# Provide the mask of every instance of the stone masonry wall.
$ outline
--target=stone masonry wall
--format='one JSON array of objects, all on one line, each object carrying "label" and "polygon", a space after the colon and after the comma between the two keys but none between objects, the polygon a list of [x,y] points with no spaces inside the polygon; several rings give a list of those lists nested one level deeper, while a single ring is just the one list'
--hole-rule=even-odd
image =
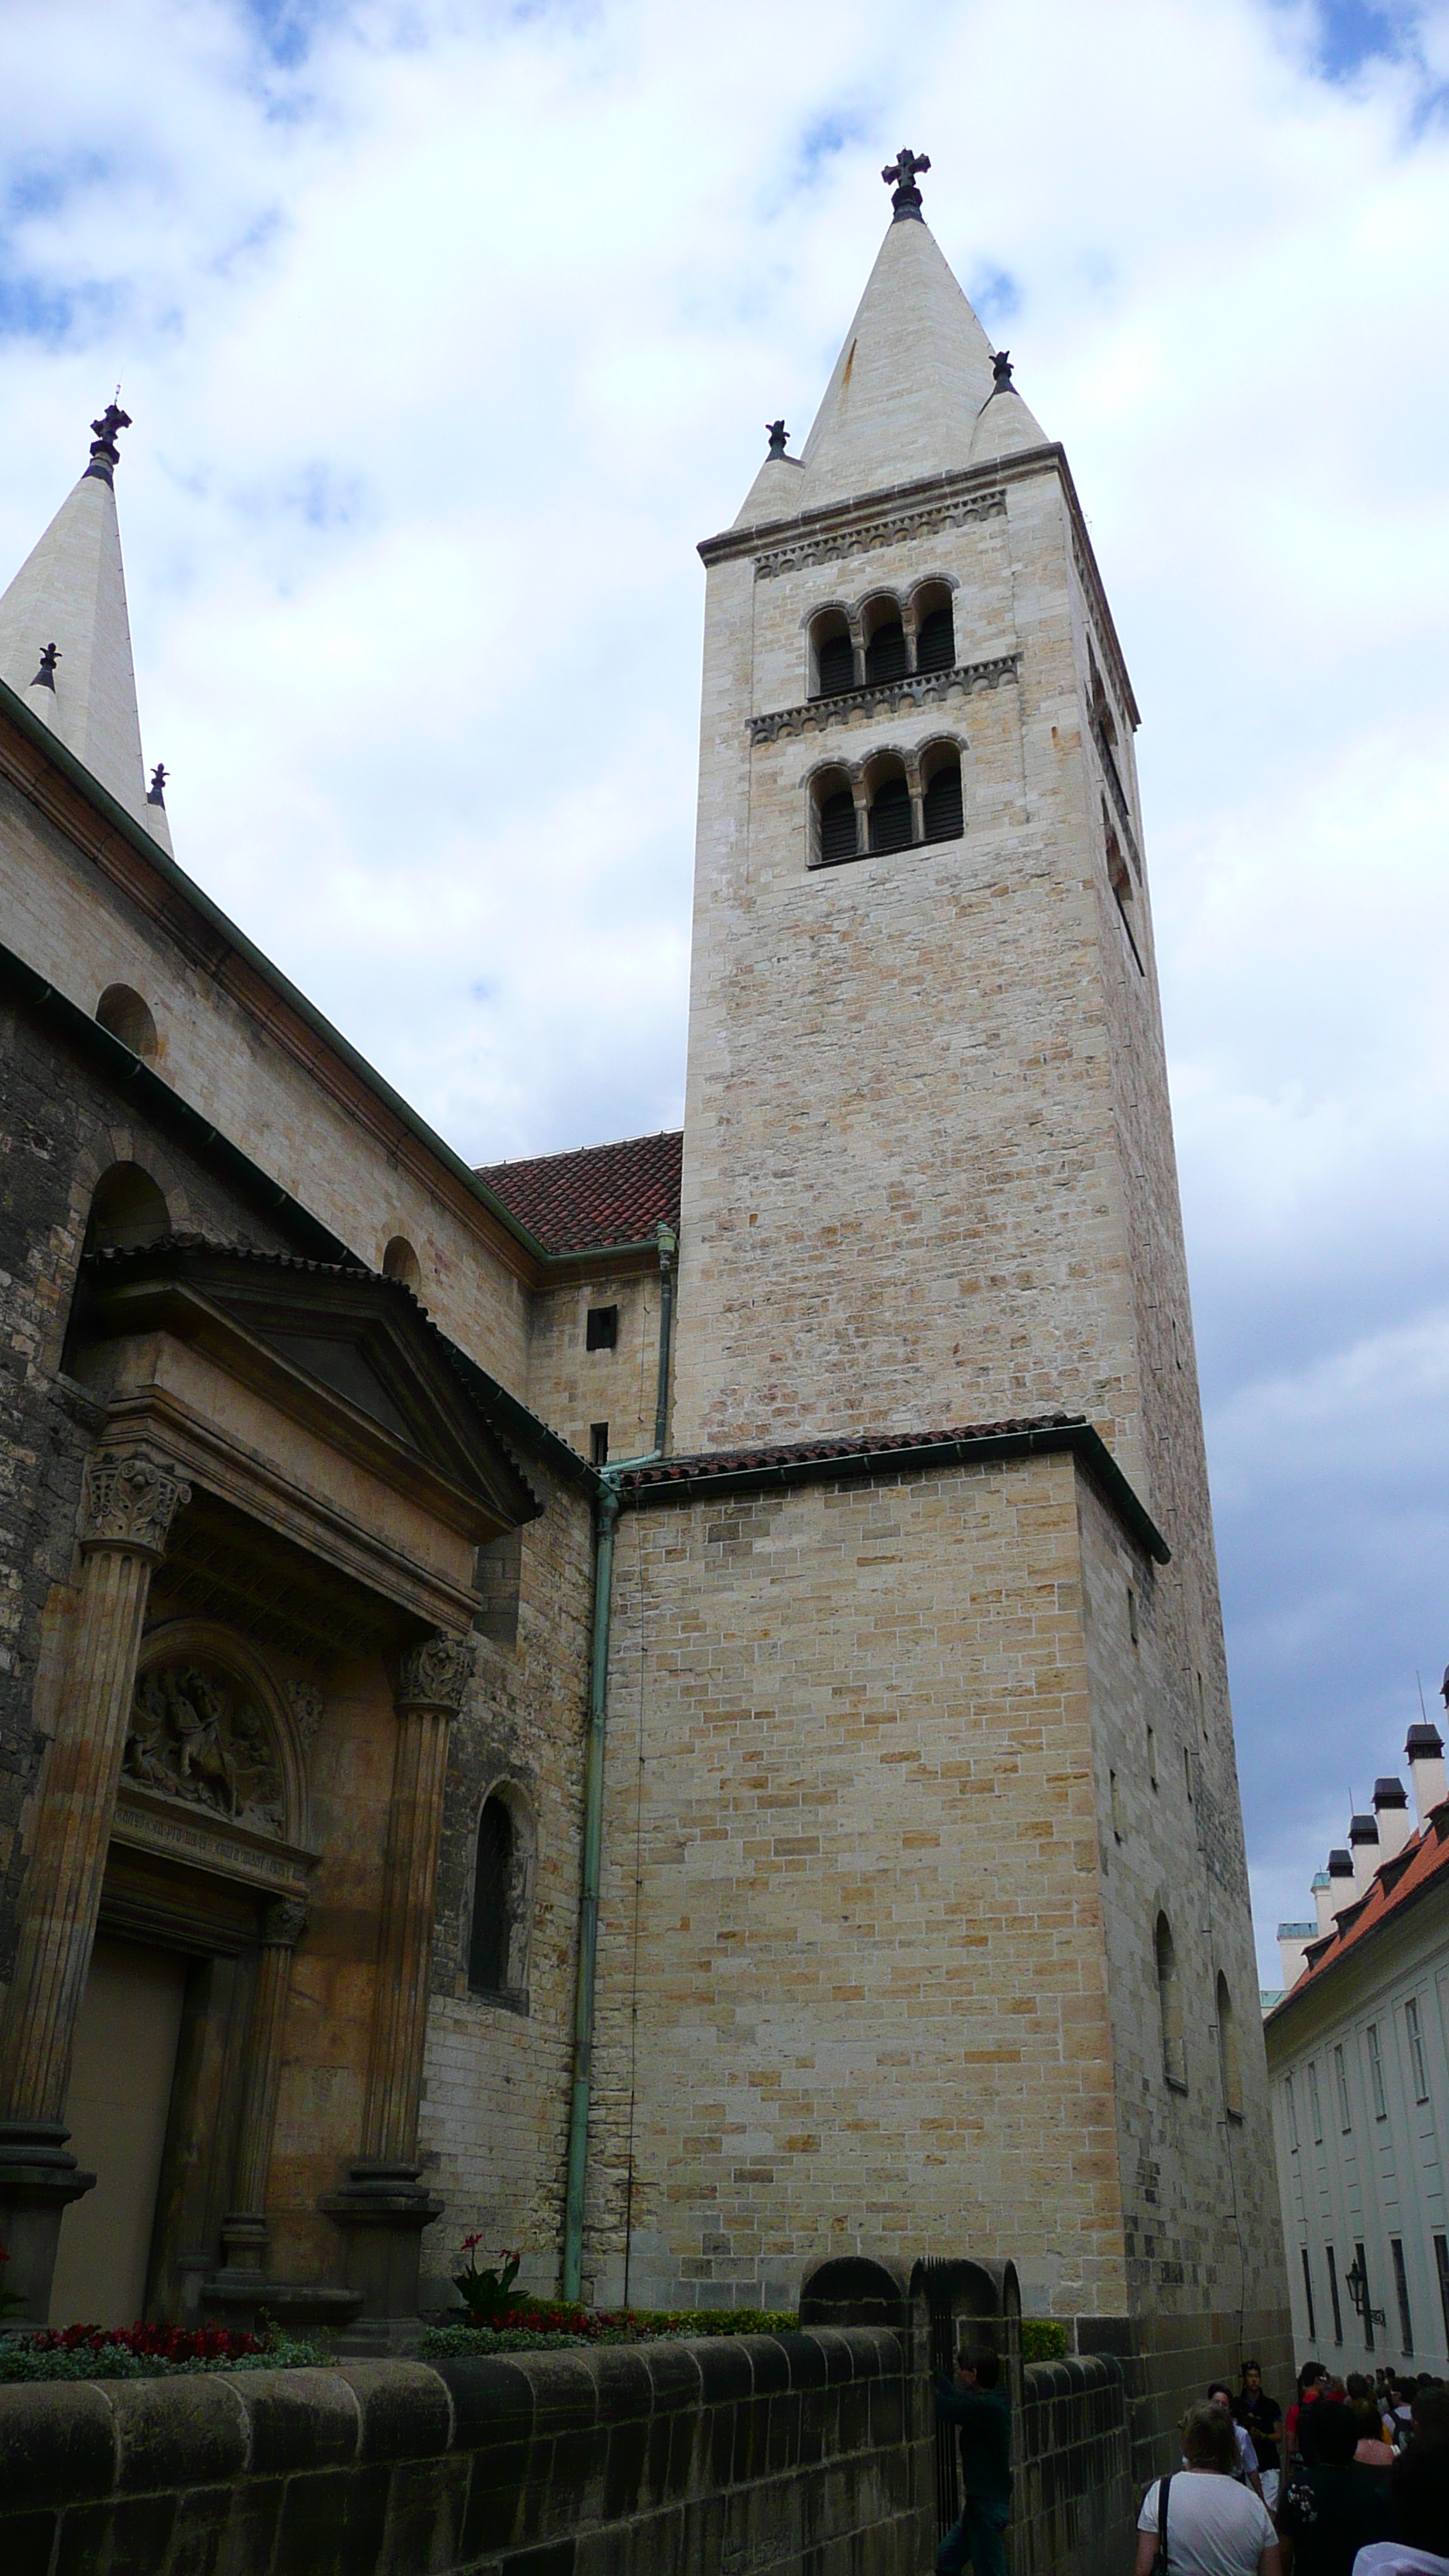
[{"label": "stone masonry wall", "polygon": [[0,2563],[15,2576],[314,2576],[448,2576],[697,2576],[697,2571],[749,2566],[756,2576],[919,2576],[933,2547],[928,2396],[903,2340],[883,2328],[809,2332],[420,2364],[363,2363],[336,2370],[249,2373],[183,2380],[0,2388]]},{"label": "stone masonry wall", "polygon": [[[534,1295],[531,1305],[525,1397],[531,1408],[585,1458],[591,1455],[591,1427],[602,1420],[608,1427],[609,1455],[616,1460],[643,1455],[652,1450],[657,1398],[661,1284],[658,1274],[601,1272]],[[618,1306],[618,1339],[614,1349],[586,1349],[586,1324],[589,1307]]]},{"label": "stone masonry wall", "polygon": [[889,2262],[980,2247],[1013,2254],[1028,2314],[1122,2311],[1127,2300],[1074,1467],[1057,1457],[651,1508],[625,1514],[617,1545],[595,2097],[586,2268],[599,2298],[648,2302],[783,2305],[815,2259],[863,2251]]},{"label": "stone masonry wall", "polygon": [[[544,2293],[557,2289],[577,1954],[583,1741],[592,1586],[592,1524],[587,1500],[529,1461],[530,1480],[547,1509],[523,1530],[517,1637],[511,1646],[478,1639],[474,1681],[452,1730],[434,1933],[431,2004],[420,2128],[429,2185],[446,2198],[445,2214],[423,2239],[423,2306],[447,2306],[462,2235],[482,2231],[488,2262],[506,2247],[523,2254],[522,2286]],[[521,1851],[518,1903],[521,1937],[510,1966],[517,1983],[505,1998],[470,1992],[468,1966],[479,1818],[486,1797],[502,1788],[515,1807]]]}]

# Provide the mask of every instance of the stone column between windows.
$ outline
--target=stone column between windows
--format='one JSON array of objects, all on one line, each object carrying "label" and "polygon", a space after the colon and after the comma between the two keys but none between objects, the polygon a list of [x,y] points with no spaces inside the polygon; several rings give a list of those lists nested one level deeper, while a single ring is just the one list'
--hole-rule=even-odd
[{"label": "stone column between windows", "polygon": [[10,2259],[6,2287],[24,2297],[28,2316],[45,2318],[63,2208],[95,2183],[67,2151],[64,2120],[76,2026],[89,1972],[152,1571],[164,1553],[172,1522],[191,1494],[173,1465],[143,1453],[102,1450],[87,1462],[81,1542],[83,1565],[78,1621],[58,1722],[44,1759],[37,1801],[35,1842],[25,1880],[18,1958],[0,2035],[0,2214]]},{"label": "stone column between windows", "polygon": [[403,1652],[393,1673],[397,1728],[377,1959],[375,1997],[359,2156],[351,2165],[348,2183],[323,2204],[350,2236],[352,2279],[363,2294],[363,2320],[407,2317],[416,2310],[419,2233],[441,2213],[442,2204],[420,2187],[417,2139],[435,1895],[450,1723],[461,1702],[472,1665],[468,1642],[436,1632]]},{"label": "stone column between windows", "polygon": [[248,2033],[246,2071],[233,2209],[221,2222],[226,2261],[223,2275],[259,2275],[264,2271],[267,2246],[266,2199],[278,2099],[285,2021],[294,1951],[306,1926],[306,1901],[294,1898],[269,1899],[263,1913],[260,1953]]}]

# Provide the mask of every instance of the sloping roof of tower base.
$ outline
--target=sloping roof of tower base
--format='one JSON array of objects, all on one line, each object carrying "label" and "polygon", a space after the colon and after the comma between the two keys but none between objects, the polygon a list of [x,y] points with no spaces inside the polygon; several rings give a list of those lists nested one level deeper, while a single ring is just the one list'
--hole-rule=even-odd
[{"label": "sloping roof of tower base", "polygon": [[871,1433],[675,1456],[622,1473],[617,1480],[621,1496],[637,1506],[742,1490],[904,1474],[953,1465],[980,1465],[990,1460],[1071,1452],[1119,1521],[1158,1564],[1171,1562],[1171,1549],[1095,1428],[1082,1415],[1011,1418],[991,1424],[907,1433]]},{"label": "sloping roof of tower base", "polygon": [[645,1242],[661,1223],[677,1231],[680,1211],[683,1136],[676,1130],[654,1135],[479,1168],[477,1178],[553,1254]]}]

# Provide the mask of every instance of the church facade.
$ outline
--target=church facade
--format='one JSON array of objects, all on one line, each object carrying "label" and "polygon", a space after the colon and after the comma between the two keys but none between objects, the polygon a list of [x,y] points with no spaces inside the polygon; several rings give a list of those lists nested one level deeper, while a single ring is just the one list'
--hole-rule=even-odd
[{"label": "church facade", "polygon": [[470,1171],[176,866],[159,773],[145,786],[115,513],[119,419],[105,415],[83,478],[0,603],[6,1534],[0,2231],[35,2315],[282,2312],[384,2346],[441,2297],[463,2233],[522,2250],[530,2286],[645,2305],[786,2304],[821,2259],[1011,2258],[1028,2308],[1134,2360],[1144,2431],[1245,2343],[1286,2367],[1286,2301],[1228,1696],[1132,739],[1138,712],[1064,454],[1035,421],[923,223],[915,162],[903,154],[884,245],[800,458],[780,427],[735,526],[701,548],[708,575],[686,1125],[675,1135]]}]

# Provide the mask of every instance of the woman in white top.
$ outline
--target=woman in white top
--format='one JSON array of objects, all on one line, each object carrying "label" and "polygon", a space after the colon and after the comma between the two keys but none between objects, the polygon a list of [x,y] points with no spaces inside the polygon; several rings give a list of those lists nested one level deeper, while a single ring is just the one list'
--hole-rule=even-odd
[{"label": "woman in white top", "polygon": [[[1169,2576],[1281,2576],[1280,2553],[1272,2521],[1260,2498],[1237,2480],[1238,2450],[1234,2421],[1220,2406],[1210,2403],[1192,2407],[1183,2421],[1182,2447],[1185,2466],[1172,2475],[1168,2485],[1166,2542]],[[1136,2576],[1153,2576],[1159,2537],[1159,2499],[1162,2481],[1154,2481],[1147,2491],[1139,2517]]]}]

